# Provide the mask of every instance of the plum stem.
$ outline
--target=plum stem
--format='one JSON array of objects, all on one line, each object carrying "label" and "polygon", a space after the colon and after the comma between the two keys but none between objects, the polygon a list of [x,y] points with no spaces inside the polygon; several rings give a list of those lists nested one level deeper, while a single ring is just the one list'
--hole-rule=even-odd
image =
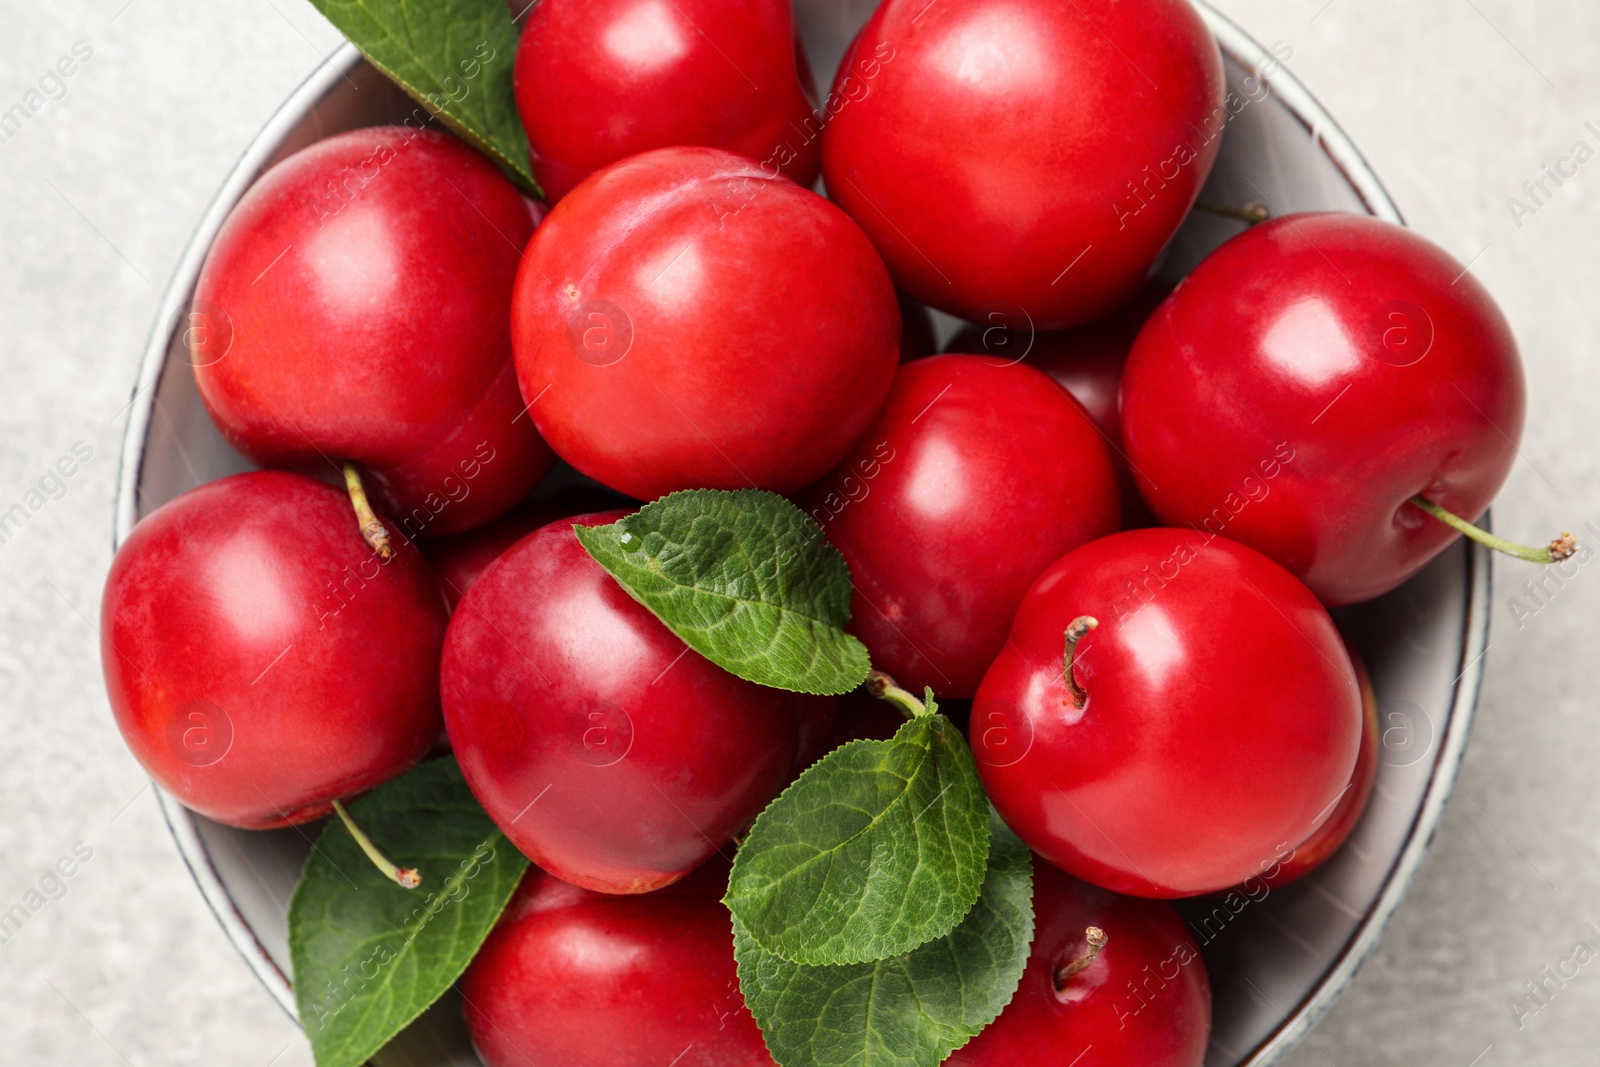
[{"label": "plum stem", "polygon": [[1077,644],[1089,633],[1099,625],[1097,619],[1091,616],[1081,616],[1072,620],[1065,632],[1064,675],[1066,685],[1076,707],[1082,709],[1087,701],[1087,694],[1077,683],[1073,675],[1073,667]]},{"label": "plum stem", "polygon": [[1201,200],[1195,203],[1195,208],[1205,212],[1242,221],[1252,226],[1265,221],[1271,217],[1270,208],[1259,202],[1250,202],[1241,207],[1210,201]]},{"label": "plum stem", "polygon": [[1576,552],[1576,539],[1566,531],[1543,547],[1526,546],[1497,537],[1419,495],[1411,498],[1410,502],[1423,511],[1468,537],[1498,552],[1536,564],[1549,564],[1567,559]]},{"label": "plum stem", "polygon": [[359,474],[353,464],[346,462],[343,469],[346,486],[364,539],[383,560],[393,557],[393,549],[388,531],[377,517],[368,500]]},{"label": "plum stem", "polygon": [[332,803],[332,807],[356,842],[381,873],[404,889],[416,889],[421,883],[421,873],[413,868],[398,867],[383,854],[352,818],[341,801],[336,799]]},{"label": "plum stem", "polygon": [[1087,948],[1082,955],[1057,969],[1054,975],[1055,989],[1059,992],[1064,988],[1069,980],[1093,964],[1108,941],[1106,933],[1098,926],[1088,926],[1085,931]]},{"label": "plum stem", "polygon": [[894,705],[910,720],[930,714],[926,701],[918,698],[912,693],[900,687],[891,676],[884,672],[875,670],[869,673],[864,685],[870,695],[886,701]]}]

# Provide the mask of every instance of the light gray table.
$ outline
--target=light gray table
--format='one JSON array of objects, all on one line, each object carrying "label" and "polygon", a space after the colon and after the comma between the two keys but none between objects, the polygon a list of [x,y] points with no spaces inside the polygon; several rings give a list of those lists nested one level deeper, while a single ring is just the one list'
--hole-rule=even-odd
[{"label": "light gray table", "polygon": [[[0,114],[36,90],[43,102],[21,126],[0,128],[0,513],[22,504],[27,522],[0,531],[0,913],[37,891],[45,903],[16,931],[0,934],[0,1062],[285,1067],[311,1063],[307,1044],[235,958],[187,878],[138,767],[124,750],[102,695],[98,666],[97,603],[109,553],[113,469],[134,362],[163,284],[194,221],[241,148],[285,95],[340,38],[303,0],[67,0],[47,6],[5,0],[0,47]],[[1495,511],[1500,530],[1532,540],[1566,527],[1600,547],[1600,372],[1594,359],[1600,271],[1600,157],[1534,199],[1525,189],[1582,142],[1600,154],[1600,6],[1589,0],[1389,0],[1217,0],[1258,39],[1292,46],[1291,68],[1317,93],[1382,174],[1411,223],[1462,258],[1498,295],[1521,339],[1530,377],[1530,419],[1520,462]],[[1600,955],[1578,967],[1572,950],[1584,938],[1600,950],[1600,645],[1598,564],[1530,596],[1524,568],[1500,567],[1488,680],[1472,749],[1432,855],[1384,946],[1341,1004],[1290,1062],[1296,1067],[1560,1065],[1593,1061],[1600,1044]]]}]

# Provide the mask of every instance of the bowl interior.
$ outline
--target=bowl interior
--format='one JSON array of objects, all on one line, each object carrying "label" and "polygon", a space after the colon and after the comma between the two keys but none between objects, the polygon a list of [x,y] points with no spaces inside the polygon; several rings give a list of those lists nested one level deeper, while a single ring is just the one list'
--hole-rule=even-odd
[{"label": "bowl interior", "polygon": [[[1300,883],[1267,893],[1186,903],[1183,909],[1203,949],[1214,987],[1215,1026],[1207,1067],[1264,1066],[1282,1057],[1331,1005],[1380,936],[1416,869],[1453,780],[1470,721],[1486,634],[1488,569],[1483,552],[1458,543],[1407,585],[1382,599],[1341,613],[1370,664],[1380,704],[1384,741],[1373,801],[1348,845],[1331,861]],[[119,542],[139,516],[198,484],[250,467],[221,439],[200,402],[183,345],[184,314],[200,261],[228,208],[264,168],[314,141],[340,131],[404,118],[415,106],[347,46],[330,58],[284,106],[249,150],[202,222],[171,286],[141,374],[126,448],[118,524]],[[1229,88],[1243,102],[1230,122],[1204,198],[1225,203],[1265,202],[1277,213],[1316,209],[1369,212],[1398,221],[1398,214],[1353,148],[1299,84],[1281,70],[1259,83],[1251,75],[1270,69],[1268,53],[1207,7],[1202,9],[1224,48]],[[262,833],[235,830],[194,815],[162,796],[175,837],[222,925],[280,1003],[292,1013],[286,929],[287,902],[318,825]],[[372,1061],[378,1064],[475,1065],[454,998],[447,997]],[[797,0],[803,37],[818,77],[833,70],[847,42],[874,5],[863,0]],[[1161,273],[1179,278],[1242,224],[1196,212],[1170,246]],[[942,337],[954,330],[955,320],[940,315]]]}]

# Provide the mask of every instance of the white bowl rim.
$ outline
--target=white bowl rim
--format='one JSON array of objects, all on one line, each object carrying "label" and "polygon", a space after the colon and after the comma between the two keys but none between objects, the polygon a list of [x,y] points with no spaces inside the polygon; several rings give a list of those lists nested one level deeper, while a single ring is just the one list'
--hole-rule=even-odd
[{"label": "white bowl rim", "polygon": [[[1376,948],[1416,876],[1455,783],[1470,732],[1483,674],[1491,601],[1489,551],[1479,543],[1469,544],[1462,642],[1449,720],[1437,749],[1427,791],[1380,893],[1341,954],[1308,996],[1283,1014],[1282,1022],[1238,1067],[1267,1067],[1282,1060],[1328,1012]],[[225,218],[305,112],[364,61],[357,47],[347,42],[327,57],[283,102],[241,155],[202,216],[171,276],[143,354],[128,411],[114,505],[113,548],[120,547],[138,520],[138,487],[158,384],[166,364],[173,330],[186,309],[203,261]],[[1306,87],[1276,57],[1204,0],[1193,0],[1226,56],[1260,77],[1333,162],[1372,215],[1401,225],[1405,220],[1359,150]],[[235,906],[211,860],[190,812],[175,798],[157,785],[154,791],[181,856],[227,938],[285,1012],[298,1018],[290,978],[278,967]]]}]

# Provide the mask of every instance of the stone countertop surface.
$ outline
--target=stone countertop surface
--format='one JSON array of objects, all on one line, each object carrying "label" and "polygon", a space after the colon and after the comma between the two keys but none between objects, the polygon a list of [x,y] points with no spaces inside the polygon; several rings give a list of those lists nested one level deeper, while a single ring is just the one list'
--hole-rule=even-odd
[{"label": "stone countertop surface", "polygon": [[[101,689],[96,618],[110,547],[117,456],[136,362],[163,287],[194,224],[228,169],[278,103],[341,39],[305,0],[66,0],[48,5],[6,0],[0,47],[0,113],[42,87],[45,102],[0,146],[0,513],[22,502],[29,516],[0,546],[0,912],[38,892],[45,903],[0,944],[0,1000],[6,1018],[0,1062],[31,1064],[295,1067],[312,1063],[306,1040],[261,989],[215,925],[169,837],[143,773],[121,745]],[[1589,0],[1405,0],[1218,0],[1218,6],[1263,42],[1289,45],[1289,64],[1363,150],[1413,225],[1470,265],[1505,307],[1523,347],[1531,392],[1522,456],[1494,510],[1501,532],[1535,540],[1564,528],[1600,541],[1600,369],[1595,361],[1600,220],[1600,110],[1600,6]],[[1498,564],[1486,688],[1460,783],[1417,883],[1381,947],[1335,1010],[1288,1061],[1294,1067],[1561,1065],[1592,1061],[1600,1044],[1600,964],[1578,942],[1600,946],[1599,626],[1600,571],[1584,566],[1530,594],[1527,569]],[[1578,172],[1534,199],[1524,187],[1556,164]],[[1538,1002],[1524,998],[1526,982],[1545,986]],[[65,56],[71,77],[48,75]]]}]

